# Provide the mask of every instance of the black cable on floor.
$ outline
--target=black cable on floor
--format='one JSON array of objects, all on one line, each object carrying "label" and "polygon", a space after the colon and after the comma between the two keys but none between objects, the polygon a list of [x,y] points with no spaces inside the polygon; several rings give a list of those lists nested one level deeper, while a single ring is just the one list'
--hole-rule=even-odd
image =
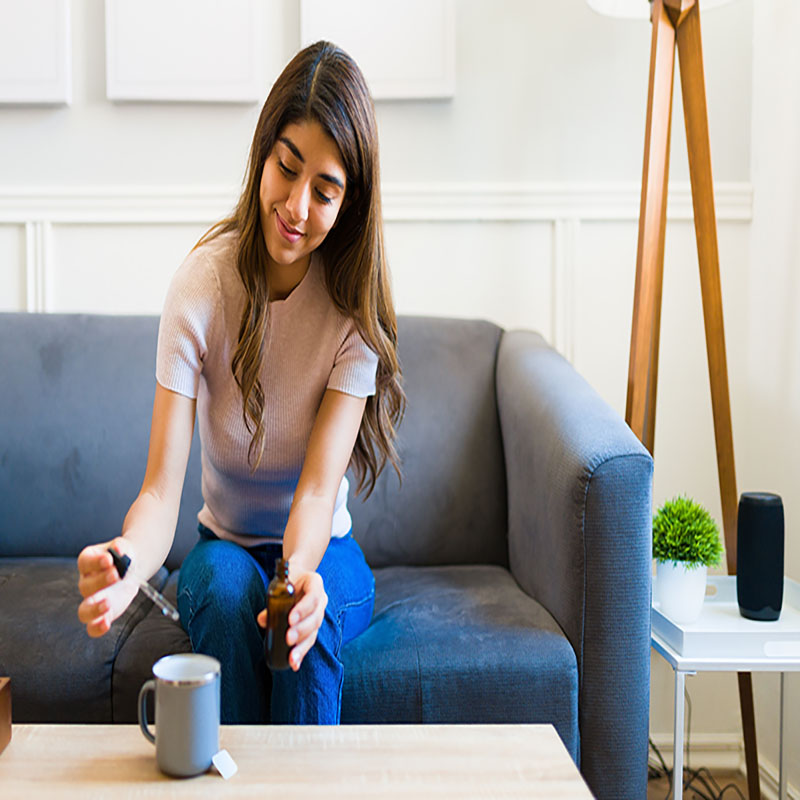
[{"label": "black cable on floor", "polygon": [[[736,784],[730,783],[721,788],[707,767],[693,769],[689,766],[690,754],[691,724],[691,700],[686,689],[685,698],[688,707],[687,716],[686,749],[687,754],[686,761],[687,765],[683,770],[683,784],[684,796],[689,800],[725,800],[725,796],[728,791],[732,790],[743,800],[747,799]],[[673,769],[669,768],[655,743],[649,737],[649,745],[658,760],[656,764],[648,757],[648,781],[666,778],[668,782],[668,788],[664,800],[668,800],[673,794]],[[687,794],[691,791],[692,795]]]},{"label": "black cable on floor", "polygon": [[724,796],[727,790],[731,789],[735,791],[738,795],[741,800],[748,800],[737,785],[730,783],[723,788],[718,796],[719,800],[724,800]]}]

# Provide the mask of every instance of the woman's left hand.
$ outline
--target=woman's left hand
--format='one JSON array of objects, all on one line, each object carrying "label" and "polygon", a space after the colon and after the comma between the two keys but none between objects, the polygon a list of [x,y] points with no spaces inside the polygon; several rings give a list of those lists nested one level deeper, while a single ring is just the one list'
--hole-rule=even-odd
[{"label": "woman's left hand", "polygon": [[[328,600],[324,587],[322,577],[316,572],[303,572],[293,577],[297,600],[289,615],[289,627],[287,631],[286,640],[291,649],[289,660],[291,669],[295,671],[299,669],[304,657],[316,641],[318,631],[321,626]],[[258,624],[265,629],[267,622],[267,610],[263,609],[257,617]]]}]

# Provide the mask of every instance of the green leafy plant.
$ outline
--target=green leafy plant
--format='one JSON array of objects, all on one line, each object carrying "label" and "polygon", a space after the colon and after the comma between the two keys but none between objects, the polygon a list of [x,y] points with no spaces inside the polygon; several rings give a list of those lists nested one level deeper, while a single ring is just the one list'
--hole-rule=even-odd
[{"label": "green leafy plant", "polygon": [[714,566],[719,564],[723,550],[718,527],[708,511],[701,505],[688,497],[678,496],[666,502],[658,511],[653,520],[653,555],[656,560],[662,562],[686,562],[688,566]]}]

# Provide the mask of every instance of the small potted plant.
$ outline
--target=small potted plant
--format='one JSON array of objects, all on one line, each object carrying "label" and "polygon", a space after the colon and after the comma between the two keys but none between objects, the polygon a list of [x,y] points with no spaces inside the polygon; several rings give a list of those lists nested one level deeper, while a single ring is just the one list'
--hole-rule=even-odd
[{"label": "small potted plant", "polygon": [[690,498],[679,496],[664,503],[653,518],[653,555],[657,563],[656,586],[656,599],[662,612],[675,621],[684,624],[689,624],[697,620],[701,613],[706,590],[707,567],[719,564],[723,550],[717,524],[705,508]]}]

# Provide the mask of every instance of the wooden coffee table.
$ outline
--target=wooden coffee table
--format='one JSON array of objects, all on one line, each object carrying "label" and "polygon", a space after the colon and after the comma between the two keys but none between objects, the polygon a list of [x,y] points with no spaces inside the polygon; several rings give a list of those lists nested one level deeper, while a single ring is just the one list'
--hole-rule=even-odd
[{"label": "wooden coffee table", "polygon": [[240,769],[227,783],[214,771],[190,779],[173,779],[163,776],[156,767],[154,749],[134,725],[16,725],[9,745],[0,757],[0,795],[6,800],[39,798],[157,798],[278,797],[309,798],[459,798],[546,798],[550,800],[588,800],[592,796],[552,725],[376,725],[328,727],[284,726],[222,726],[219,744],[230,752]]}]

